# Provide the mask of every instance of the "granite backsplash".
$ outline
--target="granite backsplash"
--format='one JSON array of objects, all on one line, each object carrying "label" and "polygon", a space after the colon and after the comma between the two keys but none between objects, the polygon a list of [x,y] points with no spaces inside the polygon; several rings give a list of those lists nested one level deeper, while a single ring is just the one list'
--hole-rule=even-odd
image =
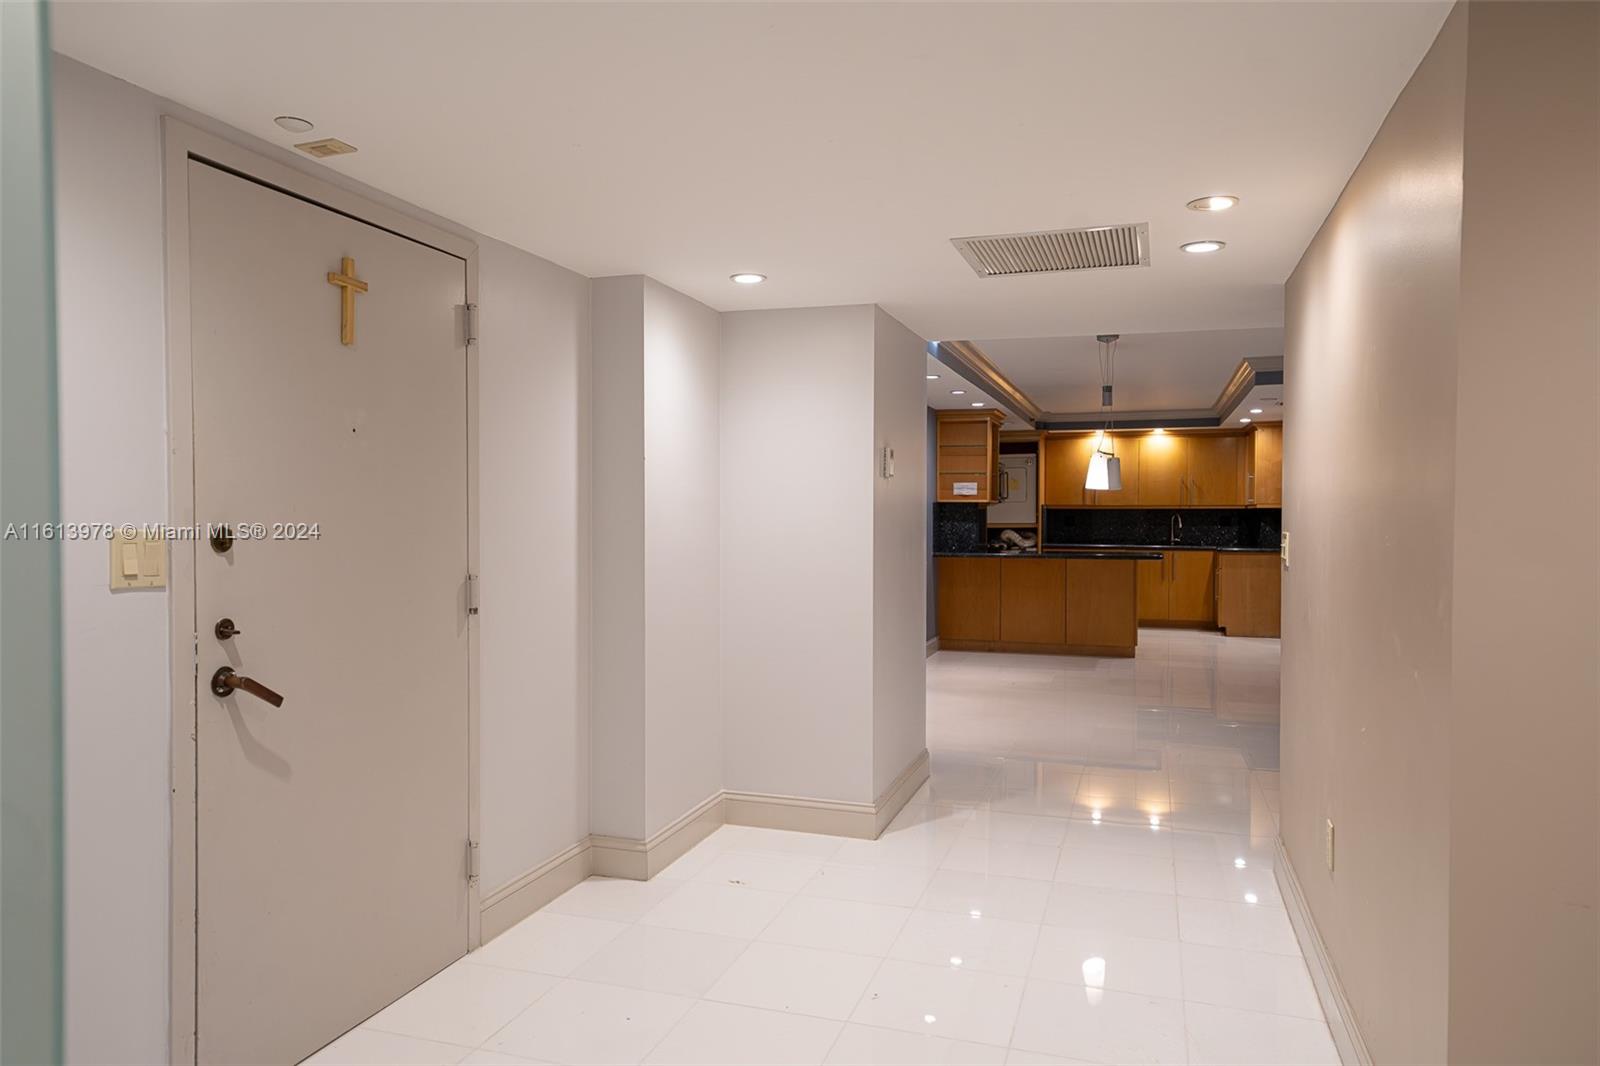
[{"label": "granite backsplash", "polygon": [[1282,512],[1275,508],[1221,509],[1188,509],[1046,508],[1044,519],[1044,545],[1156,545],[1170,543],[1173,514],[1179,514],[1183,522],[1179,543],[1209,547],[1278,548]]},{"label": "granite backsplash", "polygon": [[986,521],[987,505],[960,503],[941,503],[934,506],[933,552],[938,553],[984,551],[987,532]]}]

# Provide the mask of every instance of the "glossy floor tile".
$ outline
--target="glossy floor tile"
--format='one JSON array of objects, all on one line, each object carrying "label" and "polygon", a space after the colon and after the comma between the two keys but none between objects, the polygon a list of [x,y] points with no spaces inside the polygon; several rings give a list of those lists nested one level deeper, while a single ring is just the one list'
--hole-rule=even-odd
[{"label": "glossy floor tile", "polygon": [[877,842],[726,825],[647,883],[591,878],[317,1054],[316,1063],[1125,1063],[1333,1063],[1338,1060],[1272,873],[1278,812],[1277,643],[1174,630],[1143,630],[1134,660],[939,652],[927,662],[930,778]]}]

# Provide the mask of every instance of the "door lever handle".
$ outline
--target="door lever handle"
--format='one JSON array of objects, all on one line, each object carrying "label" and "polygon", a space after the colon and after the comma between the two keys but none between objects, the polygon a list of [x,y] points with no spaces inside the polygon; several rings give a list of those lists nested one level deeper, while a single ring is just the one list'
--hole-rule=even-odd
[{"label": "door lever handle", "polygon": [[284,697],[251,678],[238,674],[228,666],[217,668],[211,679],[211,692],[220,698],[224,698],[238,691],[244,691],[276,707],[281,707],[284,701]]}]

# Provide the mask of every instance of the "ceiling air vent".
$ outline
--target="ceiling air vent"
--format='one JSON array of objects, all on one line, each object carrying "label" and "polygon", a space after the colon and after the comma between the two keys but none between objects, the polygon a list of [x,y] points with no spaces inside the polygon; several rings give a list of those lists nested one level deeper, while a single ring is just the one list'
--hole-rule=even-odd
[{"label": "ceiling air vent", "polygon": [[297,143],[294,147],[316,158],[326,158],[334,156],[353,153],[357,151],[355,147],[336,138],[326,138],[307,142]]},{"label": "ceiling air vent", "polygon": [[951,241],[980,278],[1082,270],[1149,266],[1149,246],[1148,223],[957,238]]}]

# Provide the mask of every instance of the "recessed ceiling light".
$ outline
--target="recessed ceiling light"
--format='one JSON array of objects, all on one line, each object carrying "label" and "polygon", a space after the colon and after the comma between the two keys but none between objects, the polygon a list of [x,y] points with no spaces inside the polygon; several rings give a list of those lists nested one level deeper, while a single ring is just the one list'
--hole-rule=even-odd
[{"label": "recessed ceiling light", "polygon": [[1248,424],[1252,422],[1252,419],[1248,417],[1240,417],[1239,422],[1243,424]]},{"label": "recessed ceiling light", "polygon": [[1218,212],[1227,210],[1236,205],[1239,201],[1238,197],[1227,195],[1215,195],[1196,199],[1188,202],[1187,207],[1192,210],[1210,212]]},{"label": "recessed ceiling light", "polygon": [[1263,409],[1259,408],[1250,408],[1250,414],[1254,415],[1258,415],[1263,413]]},{"label": "recessed ceiling light", "polygon": [[928,374],[926,376],[927,380],[939,380],[940,375],[936,374]]},{"label": "recessed ceiling light", "polygon": [[747,285],[752,285],[761,283],[766,280],[766,275],[752,272],[741,272],[730,275],[730,280],[738,284]]},{"label": "recessed ceiling light", "polygon": [[977,402],[972,402],[971,405],[973,407],[983,407],[985,402],[979,401]]},{"label": "recessed ceiling light", "polygon": [[288,115],[281,115],[274,118],[274,123],[287,132],[298,134],[309,132],[314,129],[314,124],[310,121],[300,117]]},{"label": "recessed ceiling light", "polygon": [[1212,253],[1220,250],[1225,247],[1225,243],[1217,240],[1199,240],[1185,243],[1180,246],[1181,250],[1188,253],[1199,254]]},{"label": "recessed ceiling light", "polygon": [[951,394],[956,396],[965,395],[965,390],[957,389],[955,390],[951,390]]}]

